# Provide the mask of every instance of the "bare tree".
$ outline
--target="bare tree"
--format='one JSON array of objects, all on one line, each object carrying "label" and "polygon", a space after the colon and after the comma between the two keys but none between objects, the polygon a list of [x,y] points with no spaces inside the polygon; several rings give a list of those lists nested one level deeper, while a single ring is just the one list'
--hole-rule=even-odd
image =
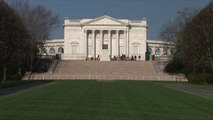
[{"label": "bare tree", "polygon": [[[1,64],[0,67],[4,68],[3,69],[3,80],[2,82],[6,81],[7,77],[7,74],[8,70],[12,71],[10,70],[16,69],[16,66],[12,63],[19,63],[22,58],[23,58],[22,53],[24,53],[24,49],[26,49],[20,44],[25,43],[26,40],[29,39],[29,34],[22,20],[14,10],[7,5],[4,1],[0,1],[0,37],[1,35],[0,43],[0,47],[1,53],[0,60]],[[21,54],[17,54],[18,51]]]},{"label": "bare tree", "polygon": [[[178,20],[175,25],[180,25],[178,26],[182,29],[176,31],[173,35],[173,31],[167,30],[172,33],[172,34],[176,40],[176,52],[174,56],[174,57],[179,59],[178,63],[174,63],[177,62],[174,58],[168,65],[167,64],[167,68],[177,68],[179,67],[174,67],[172,66],[180,65],[184,71],[185,73],[190,74],[190,73],[195,74],[204,74],[208,76],[209,75],[213,73],[213,32],[212,34],[213,28],[213,2],[210,2],[206,7],[198,12],[192,12],[192,14],[186,15],[186,13],[182,12],[181,13],[182,19],[176,19]],[[208,80],[213,78],[203,78],[204,82]],[[167,36],[167,34],[164,30],[162,35]],[[176,29],[178,28],[173,28]]]},{"label": "bare tree", "polygon": [[[170,44],[176,45],[175,46],[175,52],[173,54],[173,59],[172,59],[170,64],[167,64],[174,66],[174,64],[175,64],[181,67],[177,67],[178,69],[182,67],[182,65],[181,64],[185,62],[183,58],[184,58],[182,46],[185,45],[183,38],[183,31],[185,27],[186,23],[187,25],[199,11],[198,9],[190,8],[185,8],[182,10],[177,12],[177,17],[176,17],[163,26],[162,31],[161,30],[160,35],[161,39],[171,43]],[[177,68],[175,67],[167,67],[170,68]],[[170,46],[169,44],[168,46]]]},{"label": "bare tree", "polygon": [[54,15],[53,14],[50,10],[46,9],[45,7],[40,5],[36,6],[31,6],[27,0],[16,0],[11,2],[10,3],[10,4],[24,20],[27,27],[31,35],[31,39],[28,40],[24,45],[28,46],[29,49],[27,50],[28,54],[26,54],[27,61],[29,69],[29,71],[33,72],[32,71],[36,65],[36,54],[38,51],[38,47],[42,48],[45,41],[45,40],[49,39],[49,37],[52,31],[59,26],[59,20],[58,16]]},{"label": "bare tree", "polygon": [[177,12],[178,15],[177,16],[175,19],[171,20],[166,24],[163,27],[161,33],[160,31],[160,36],[162,40],[175,42],[176,41],[179,39],[179,33],[180,35],[182,31],[187,23],[189,23],[192,19],[199,11],[198,9],[190,8],[192,9],[188,8],[184,8],[183,10]]}]

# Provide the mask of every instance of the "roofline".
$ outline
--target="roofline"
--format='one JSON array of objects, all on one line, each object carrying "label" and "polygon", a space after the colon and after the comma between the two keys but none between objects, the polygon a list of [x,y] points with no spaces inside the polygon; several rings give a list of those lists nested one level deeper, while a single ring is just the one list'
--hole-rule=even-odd
[{"label": "roofline", "polygon": [[105,16],[101,16],[97,18],[95,18],[91,20],[87,21],[81,24],[84,25],[85,25],[98,20],[104,18],[108,18],[112,20],[116,21],[124,25],[129,25],[129,20],[127,23],[120,20],[107,15],[103,15]]},{"label": "roofline", "polygon": [[45,43],[55,43],[59,42],[63,43],[64,41],[64,39],[54,39],[50,40],[45,40]]}]

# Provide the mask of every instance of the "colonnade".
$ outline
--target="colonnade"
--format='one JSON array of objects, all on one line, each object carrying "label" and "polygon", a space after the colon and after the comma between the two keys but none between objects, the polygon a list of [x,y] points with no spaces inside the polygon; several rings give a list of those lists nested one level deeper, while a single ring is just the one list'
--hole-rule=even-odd
[{"label": "colonnade", "polygon": [[86,42],[86,52],[86,57],[90,58],[94,58],[101,57],[103,53],[104,50],[106,50],[110,58],[112,58],[115,56],[117,57],[123,55],[129,56],[129,34],[128,30],[84,30],[84,39]]}]

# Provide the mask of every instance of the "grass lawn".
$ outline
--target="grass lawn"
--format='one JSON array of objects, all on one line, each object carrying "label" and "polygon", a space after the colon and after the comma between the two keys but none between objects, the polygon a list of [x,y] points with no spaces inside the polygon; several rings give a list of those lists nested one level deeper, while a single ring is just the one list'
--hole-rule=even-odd
[{"label": "grass lawn", "polygon": [[107,82],[85,81],[56,81],[56,83],[45,87],[31,90],[23,93],[5,97],[0,97],[0,119],[3,120],[213,120],[213,101],[174,90],[163,87],[159,84],[155,84],[155,82],[133,81],[119,81]]}]

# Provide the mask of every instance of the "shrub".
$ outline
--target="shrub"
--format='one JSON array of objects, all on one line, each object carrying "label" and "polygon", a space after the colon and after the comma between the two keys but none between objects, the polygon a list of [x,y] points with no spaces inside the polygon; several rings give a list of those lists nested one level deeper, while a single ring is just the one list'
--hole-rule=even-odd
[{"label": "shrub", "polygon": [[175,59],[175,58],[172,60],[165,66],[164,71],[170,73],[183,73],[184,66],[181,61],[180,59]]},{"label": "shrub", "polygon": [[213,74],[211,73],[207,73],[203,74],[199,73],[191,73],[186,75],[188,76],[187,77],[190,83],[200,84],[203,83],[213,84]]},{"label": "shrub", "polygon": [[191,74],[187,74],[187,78],[190,84],[191,83],[196,84],[200,84],[204,82],[205,81],[205,77],[204,79],[202,74],[194,73],[189,73]]},{"label": "shrub", "polygon": [[39,72],[37,73],[42,72],[47,72],[53,60],[50,58],[43,58],[45,59],[40,59],[40,61],[39,62],[33,70],[33,72]]},{"label": "shrub", "polygon": [[208,73],[210,74],[205,74],[205,81],[209,84],[213,84],[213,73]]}]

